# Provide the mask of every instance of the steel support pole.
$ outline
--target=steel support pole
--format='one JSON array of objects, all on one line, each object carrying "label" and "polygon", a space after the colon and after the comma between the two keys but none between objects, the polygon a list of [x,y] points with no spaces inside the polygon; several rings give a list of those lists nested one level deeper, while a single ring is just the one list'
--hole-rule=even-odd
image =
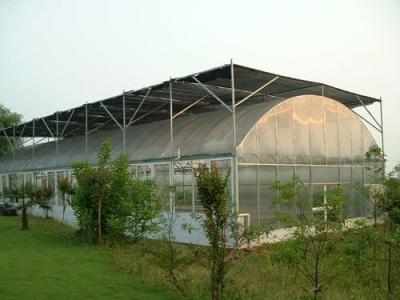
[{"label": "steel support pole", "polygon": [[85,109],[85,158],[88,159],[88,104],[86,100]]},{"label": "steel support pole", "polygon": [[170,141],[172,145],[173,139],[173,106],[172,83],[172,79],[170,78],[169,84],[170,102]]},{"label": "steel support pole", "polygon": [[126,153],[126,127],[127,129],[126,122],[126,114],[125,97],[125,92],[124,90],[122,96],[123,114],[123,122],[122,126],[123,140],[123,153]]},{"label": "steel support pole", "polygon": [[59,113],[57,110],[56,115],[56,159],[58,165],[59,151]]},{"label": "steel support pole", "polygon": [[[382,98],[380,98],[380,123],[381,133],[381,149],[384,156],[385,154],[384,139],[384,135],[383,118],[383,107]],[[383,171],[383,178],[385,175],[385,158],[383,155],[383,167],[382,165]]]},{"label": "steel support pole", "polygon": [[33,118],[32,123],[32,159],[34,162],[35,158],[35,121]]},{"label": "steel support pole", "polygon": [[233,61],[231,58],[230,65],[231,73],[231,77],[232,105],[231,103],[232,109],[232,115],[233,137],[233,142],[232,155],[233,163],[232,178],[234,185],[233,193],[233,197],[235,208],[237,215],[239,212],[239,208],[238,185],[238,167],[237,163],[236,142],[236,108],[235,91],[235,87],[234,66]]},{"label": "steel support pole", "polygon": [[12,149],[13,153],[13,159],[15,162],[15,156],[16,140],[15,125],[14,123],[13,130],[13,145]]}]

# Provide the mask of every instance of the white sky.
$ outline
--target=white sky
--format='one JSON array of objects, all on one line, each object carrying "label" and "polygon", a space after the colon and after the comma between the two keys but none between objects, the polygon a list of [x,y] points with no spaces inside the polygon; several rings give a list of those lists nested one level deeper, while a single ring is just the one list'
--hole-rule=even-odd
[{"label": "white sky", "polygon": [[[0,103],[21,114],[28,120],[89,102],[116,95],[125,90],[135,89],[167,80],[172,77],[185,75],[228,63],[231,57],[236,63],[284,75],[323,82],[337,87],[367,95],[383,98],[385,137],[385,145],[390,167],[400,160],[399,106],[400,96],[400,0],[394,0],[278,1],[219,1],[215,0],[189,1],[146,1],[22,0],[0,0]],[[375,104],[371,108],[379,119],[379,105]]]}]

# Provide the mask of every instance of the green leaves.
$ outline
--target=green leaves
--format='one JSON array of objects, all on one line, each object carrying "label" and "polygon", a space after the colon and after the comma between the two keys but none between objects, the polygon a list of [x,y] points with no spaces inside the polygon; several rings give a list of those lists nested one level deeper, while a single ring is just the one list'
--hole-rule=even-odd
[{"label": "green leaves", "polygon": [[[7,127],[17,124],[21,122],[22,116],[19,114],[12,112],[7,108],[4,106],[0,104],[0,130]],[[4,155],[10,152],[11,152],[11,148],[9,144],[9,143],[5,137],[1,137],[0,140],[0,156]],[[10,138],[12,144],[21,145],[21,139],[16,137],[14,142],[13,137],[9,137],[9,140]]]},{"label": "green leaves", "polygon": [[[77,180],[77,185],[74,191],[72,205],[81,230],[89,241],[93,241],[95,236],[98,236],[99,230],[114,242],[130,240],[135,241],[141,240],[147,235],[157,230],[157,224],[154,220],[159,214],[161,207],[156,185],[153,180],[140,181],[133,178],[129,170],[129,163],[126,155],[120,155],[114,162],[110,162],[112,149],[110,141],[104,140],[99,150],[97,167],[91,166],[89,162],[79,162],[74,164],[74,170]],[[60,189],[67,191],[71,187],[66,183],[60,182]]]}]

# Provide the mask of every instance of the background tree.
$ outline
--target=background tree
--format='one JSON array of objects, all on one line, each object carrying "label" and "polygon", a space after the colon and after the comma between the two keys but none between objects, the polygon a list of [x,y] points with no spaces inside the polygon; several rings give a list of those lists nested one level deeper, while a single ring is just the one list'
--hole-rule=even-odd
[{"label": "background tree", "polygon": [[[7,108],[0,104],[0,130],[21,122],[22,116],[19,114],[12,112]],[[12,150],[6,137],[0,137],[0,156],[2,156],[8,153]],[[21,142],[19,138],[15,138],[15,145],[18,146],[22,143]],[[14,140],[12,136],[8,137],[13,145],[14,144]]]}]

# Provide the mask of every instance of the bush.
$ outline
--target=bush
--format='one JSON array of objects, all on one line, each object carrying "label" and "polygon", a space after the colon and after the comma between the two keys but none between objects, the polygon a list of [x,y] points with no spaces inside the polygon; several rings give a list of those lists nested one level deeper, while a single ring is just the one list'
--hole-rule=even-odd
[{"label": "bush", "polygon": [[112,242],[125,241],[130,240],[136,242],[143,239],[146,235],[157,231],[157,224],[154,220],[160,212],[160,201],[154,181],[141,181],[134,179],[130,173],[128,161],[125,155],[119,156],[114,162],[110,163],[111,153],[111,145],[109,141],[103,141],[98,156],[98,166],[94,167],[87,162],[79,162],[73,165],[77,180],[77,184],[73,194],[72,203],[81,232],[88,241],[101,243],[103,235],[107,235]]}]

